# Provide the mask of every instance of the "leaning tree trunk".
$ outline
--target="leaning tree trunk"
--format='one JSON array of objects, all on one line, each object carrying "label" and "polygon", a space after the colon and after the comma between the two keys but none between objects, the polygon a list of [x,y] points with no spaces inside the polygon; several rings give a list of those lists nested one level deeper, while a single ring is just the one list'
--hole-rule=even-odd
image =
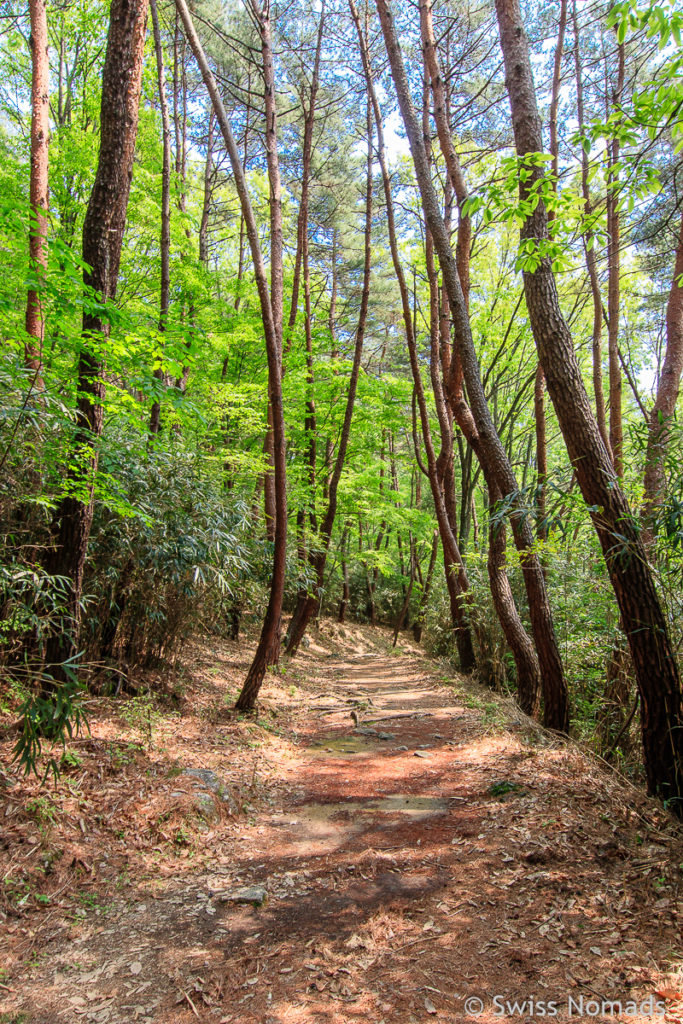
[{"label": "leaning tree trunk", "polygon": [[176,0],[176,6],[214,108],[231,164],[251,251],[265,337],[268,368],[269,389],[273,423],[276,506],[276,523],[270,596],[258,646],[236,705],[240,710],[249,710],[253,708],[268,665],[272,663],[273,652],[278,646],[285,578],[287,515],[285,437],[281,379],[280,340],[273,312],[266,271],[260,244],[257,226],[249,195],[245,173],[218,87],[208,64],[185,0]]},{"label": "leaning tree trunk", "polygon": [[[256,0],[250,0],[248,5],[260,37],[264,92],[265,138],[266,161],[269,184],[270,288],[271,307],[277,338],[280,363],[282,359],[283,327],[283,254],[284,250],[282,212],[282,191],[278,152],[276,92],[269,3],[264,2],[260,8]],[[264,480],[264,507],[267,537],[274,542],[276,538],[278,509],[276,473],[275,434],[274,414],[272,408],[273,399],[269,388],[269,403],[265,449],[268,466]],[[277,643],[273,644],[270,654],[270,663],[277,663],[279,656],[279,625]]]},{"label": "leaning tree trunk", "polygon": [[438,255],[453,320],[453,330],[474,420],[479,437],[483,472],[490,487],[513,499],[513,508],[510,518],[516,545],[519,551],[543,686],[545,726],[566,732],[569,724],[568,695],[540,560],[534,550],[534,538],[524,509],[517,507],[518,485],[503,446],[494,426],[483,387],[468,314],[454,257],[431,177],[425,143],[414,109],[405,68],[388,0],[376,0],[394,83],[411,150],[425,217]]},{"label": "leaning tree trunk", "polygon": [[[46,0],[29,0],[31,29],[30,40],[32,60],[31,114],[30,212],[29,251],[30,265],[35,274],[42,278],[47,269],[48,257],[47,239],[49,196],[48,172],[49,168],[49,69]],[[40,296],[36,286],[28,288],[25,324],[27,337],[24,348],[25,367],[33,374],[32,387],[38,391],[42,390],[42,353],[45,327]]]},{"label": "leaning tree trunk", "polygon": [[[138,121],[148,0],[112,0],[108,38],[102,78],[102,96],[100,122],[100,146],[97,170],[83,228],[84,284],[103,302],[111,302],[115,297],[133,166]],[[72,627],[50,636],[45,659],[59,679],[62,675],[58,666],[76,652],[80,622],[80,604],[87,550],[93,515],[93,490],[98,458],[97,446],[103,427],[105,389],[101,356],[102,338],[109,335],[110,325],[100,306],[87,302],[82,322],[82,341],[78,365],[76,428],[67,473],[66,493],[55,512],[52,525],[55,544],[49,560],[51,573],[69,578],[68,606]]]},{"label": "leaning tree trunk", "polygon": [[541,681],[539,664],[534,646],[522,622],[517,609],[506,569],[506,526],[504,520],[496,521],[495,506],[499,495],[489,492],[489,547],[487,563],[489,581],[494,607],[508,645],[512,652],[517,673],[517,700],[524,713],[537,718],[540,708]]},{"label": "leaning tree trunk", "polygon": [[[542,247],[548,237],[547,212],[541,201],[523,226],[522,239],[537,240],[541,248],[537,269],[524,272],[524,285],[532,329],[546,377],[548,388],[578,481],[598,535],[632,655],[641,701],[641,720],[646,774],[650,791],[663,797],[677,814],[683,817],[683,694],[677,663],[638,526],[624,495],[590,407],[568,325],[563,317],[551,264]],[[495,0],[517,151],[519,158],[542,152],[542,135],[527,41],[518,0]],[[523,201],[543,171],[534,163],[528,179],[519,185]]]},{"label": "leaning tree trunk", "polygon": [[427,473],[435,506],[436,517],[442,542],[445,575],[460,667],[463,672],[471,671],[476,663],[470,625],[465,605],[468,601],[469,588],[461,556],[448,514],[440,470],[452,455],[452,436],[439,379],[438,356],[438,314],[432,293],[431,302],[432,380],[441,435],[442,449],[438,459],[434,447],[418,357],[414,326],[409,295],[398,246],[390,179],[385,155],[382,116],[375,90],[367,43],[353,0],[348,0],[357,30],[368,94],[371,100],[378,137],[378,153],[385,197],[387,223],[392,261],[399,291],[407,344],[427,461]]}]

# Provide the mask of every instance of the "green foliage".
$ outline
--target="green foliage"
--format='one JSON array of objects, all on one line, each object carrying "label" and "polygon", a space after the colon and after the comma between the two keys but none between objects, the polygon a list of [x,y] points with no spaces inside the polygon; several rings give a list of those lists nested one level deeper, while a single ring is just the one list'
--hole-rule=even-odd
[{"label": "green foliage", "polygon": [[[13,757],[27,774],[33,772],[38,774],[38,763],[44,739],[64,744],[88,724],[81,702],[84,687],[77,678],[75,661],[60,666],[67,677],[64,682],[56,682],[45,672],[39,679],[48,689],[31,692],[20,707],[20,733],[13,749]],[[53,756],[49,756],[43,775],[44,780],[51,771],[56,778],[60,770],[60,762]]]}]

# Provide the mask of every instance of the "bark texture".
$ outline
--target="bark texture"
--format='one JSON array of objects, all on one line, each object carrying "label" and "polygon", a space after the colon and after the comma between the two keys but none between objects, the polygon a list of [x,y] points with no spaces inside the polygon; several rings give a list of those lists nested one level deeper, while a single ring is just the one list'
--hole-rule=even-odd
[{"label": "bark texture", "polygon": [[185,0],[176,0],[176,6],[211,100],[230,160],[249,242],[259,298],[266,345],[270,398],[273,422],[274,478],[277,516],[274,541],[273,568],[269,601],[257,649],[236,705],[241,710],[253,710],[267,667],[272,663],[274,649],[278,647],[284,589],[286,556],[287,506],[284,420],[282,400],[280,344],[271,302],[269,285],[259,239],[258,230],[249,195],[245,173],[216,81],[210,69]]},{"label": "bark texture", "polygon": [[[46,273],[48,260],[47,242],[49,197],[48,171],[49,167],[49,69],[46,0],[30,0],[29,6],[31,30],[30,41],[32,64],[31,105],[30,203],[31,219],[29,235],[29,257],[31,268],[39,277]],[[42,390],[42,353],[44,337],[44,320],[39,292],[36,288],[29,288],[27,292],[25,358],[26,368],[34,375],[32,385],[35,390]]]},{"label": "bark texture", "polygon": [[[100,146],[96,176],[84,221],[82,248],[83,259],[90,269],[84,273],[84,283],[105,303],[115,298],[133,166],[136,139],[148,5],[148,0],[113,0],[103,72],[100,123]],[[52,524],[55,543],[50,562],[51,571],[70,580],[69,607],[72,628],[51,638],[47,645],[46,662],[56,667],[77,650],[84,568],[93,515],[93,488],[98,459],[97,444],[102,431],[105,389],[100,339],[109,335],[110,325],[100,310],[87,303],[82,322],[82,342],[78,365],[78,389],[76,430],[67,477],[67,494],[56,510]]]},{"label": "bark texture", "polygon": [[438,458],[434,447],[418,357],[410,298],[398,247],[390,179],[384,150],[383,121],[376,93],[367,44],[354,3],[350,0],[350,7],[357,31],[368,93],[371,101],[378,135],[378,153],[385,198],[387,223],[393,266],[399,289],[406,338],[427,461],[427,473],[431,488],[442,545],[446,583],[449,595],[450,609],[461,671],[470,672],[475,666],[476,662],[467,608],[469,586],[447,505],[449,493],[444,483],[444,468],[453,462],[452,434],[441,384],[439,350],[439,301],[435,274],[430,272],[431,347],[430,370],[441,436],[441,451]]},{"label": "bark texture", "polygon": [[[544,257],[536,271],[524,273],[525,293],[532,327],[548,388],[584,500],[588,506],[599,538],[633,660],[641,701],[641,719],[645,764],[649,790],[667,800],[676,813],[683,816],[683,695],[678,668],[638,527],[624,495],[590,407],[568,326],[561,311],[555,280],[549,260]],[[518,156],[542,151],[541,123],[537,106],[527,40],[518,0],[495,0]],[[546,208],[540,203],[523,228],[523,238],[536,239],[542,244],[548,233]],[[533,177],[521,186],[522,198],[533,183]]]},{"label": "bark texture", "polygon": [[372,165],[373,135],[370,106],[368,102],[367,119],[367,155],[363,282],[360,307],[354,346],[354,353],[342,427],[334,466],[329,482],[327,507],[321,526],[315,549],[309,554],[309,562],[315,578],[313,593],[300,594],[288,628],[286,653],[293,656],[297,651],[309,623],[318,610],[322,596],[326,560],[337,510],[338,491],[347,451],[359,377],[370,293],[373,196]]},{"label": "bark texture", "polygon": [[650,518],[665,493],[665,480],[664,463],[668,444],[671,421],[676,407],[683,368],[683,216],[679,230],[673,276],[666,310],[666,349],[655,401],[650,415],[644,479],[645,516]]},{"label": "bark texture", "polygon": [[388,0],[376,0],[387,51],[401,111],[409,141],[427,225],[433,237],[448,297],[453,323],[453,333],[470,402],[471,411],[480,441],[481,463],[488,485],[504,497],[510,496],[513,506],[511,522],[516,544],[521,553],[521,561],[543,685],[544,721],[548,727],[566,732],[569,722],[567,690],[540,561],[533,549],[533,535],[525,511],[517,507],[518,485],[503,446],[494,426],[484,392],[467,310],[454,257],[431,177],[425,144],[415,114],[404,64]]},{"label": "bark texture", "polygon": [[[602,302],[595,250],[595,234],[589,226],[583,233],[584,249],[593,307],[592,353],[593,387],[597,424],[604,443],[611,457],[603,384],[602,355]],[[585,123],[583,93],[583,72],[580,50],[580,33],[576,1],[574,0],[572,11],[574,34],[574,52],[578,129],[582,135]],[[593,210],[590,189],[588,155],[582,146],[581,151],[581,173],[582,195],[584,203],[584,214],[589,223]]]},{"label": "bark texture", "polygon": [[[170,220],[171,166],[171,130],[169,110],[166,93],[163,55],[156,0],[149,0],[152,20],[157,70],[157,83],[162,122],[162,144],[163,148],[162,167],[160,250],[160,307],[158,327],[160,335],[165,333],[170,303],[170,236],[171,224]],[[153,404],[150,416],[150,433],[154,435],[159,432],[161,424],[161,402],[158,398]],[[165,376],[161,367],[156,367],[154,373],[158,380],[163,381]]]}]

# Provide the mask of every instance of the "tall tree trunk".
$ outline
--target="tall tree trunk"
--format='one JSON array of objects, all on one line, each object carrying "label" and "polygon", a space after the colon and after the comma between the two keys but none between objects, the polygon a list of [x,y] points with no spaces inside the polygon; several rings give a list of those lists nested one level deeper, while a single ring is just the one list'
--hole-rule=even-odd
[{"label": "tall tree trunk", "polygon": [[[304,425],[307,473],[306,477],[308,516],[306,508],[300,509],[297,515],[297,526],[299,533],[299,559],[302,564],[306,556],[305,534],[307,517],[313,535],[318,530],[315,509],[316,466],[317,460],[317,426],[314,393],[314,370],[310,273],[308,227],[310,178],[317,96],[324,24],[324,7],[319,22],[316,49],[309,101],[307,109],[302,96],[301,101],[304,111],[304,137],[303,142],[301,199],[298,220],[298,230],[295,277],[300,263],[303,270],[304,294],[304,319],[306,362],[306,383],[307,393]],[[289,327],[293,328],[296,318],[296,297],[298,293],[298,281],[294,281]],[[299,592],[298,601],[305,600],[306,594],[305,588]],[[288,329],[288,341],[292,331]]]},{"label": "tall tree trunk", "polygon": [[650,518],[663,498],[665,491],[664,461],[669,441],[670,428],[678,397],[683,366],[683,217],[680,224],[672,281],[666,311],[666,350],[654,404],[650,416],[644,478],[644,512],[646,519]]},{"label": "tall tree trunk", "polygon": [[458,648],[460,668],[465,672],[471,671],[476,663],[470,626],[465,608],[469,588],[461,556],[448,514],[442,483],[442,468],[452,451],[452,435],[440,382],[438,299],[432,293],[431,310],[431,335],[432,343],[431,370],[441,434],[442,450],[438,461],[434,447],[418,357],[409,293],[398,248],[390,180],[385,155],[382,116],[375,89],[367,44],[353,0],[348,0],[357,30],[368,94],[372,103],[378,138],[378,154],[382,176],[385,198],[387,223],[393,266],[399,288],[405,332],[427,460],[427,468],[442,544],[452,623]]},{"label": "tall tree trunk", "polygon": [[[561,311],[554,275],[548,259],[544,257],[536,270],[524,272],[524,285],[531,324],[551,397],[584,500],[588,505],[601,545],[631,651],[641,699],[641,721],[647,779],[650,791],[669,801],[674,812],[683,816],[683,694],[677,664],[639,530],[622,490],[592,413],[568,327]],[[495,0],[517,151],[519,157],[542,152],[542,136],[527,40],[518,0]],[[528,218],[522,230],[522,238],[543,241],[548,236],[547,211],[542,201]],[[523,201],[543,170],[535,166],[528,179],[519,184]]]},{"label": "tall tree trunk", "polygon": [[[490,545],[489,572],[494,607],[514,658],[517,670],[518,698],[523,710],[530,714],[537,714],[539,709],[541,679],[539,662],[517,609],[505,566],[505,533],[500,531]],[[463,221],[462,208],[468,196],[463,173],[451,139],[449,124],[444,115],[446,102],[429,7],[425,2],[420,7],[422,37],[426,68],[429,72],[435,100],[435,115],[440,145],[449,173],[449,179],[461,213],[456,251],[456,265],[461,285],[465,282],[463,301],[467,312],[470,281],[469,262],[470,220]],[[441,337],[441,361],[450,407],[471,451],[476,453],[480,465],[484,466],[487,458],[478,429],[464,396],[464,371],[461,351],[457,345],[452,349],[450,343],[450,304],[445,279],[442,290]],[[430,237],[429,233],[426,246],[427,276],[433,277]],[[500,487],[489,478],[489,491],[494,502],[501,497]],[[446,202],[445,229],[449,231],[450,203]],[[466,248],[459,245],[463,226],[466,230]],[[427,131],[423,122],[423,134],[427,145]]]},{"label": "tall tree trunk", "polygon": [[401,111],[409,141],[427,225],[433,237],[449,299],[456,343],[480,445],[482,467],[489,487],[512,499],[511,525],[520,556],[543,686],[544,723],[551,728],[566,732],[569,722],[568,696],[541,564],[534,550],[534,538],[524,509],[517,507],[518,486],[507,456],[493,424],[482,383],[468,315],[454,258],[431,178],[426,147],[413,107],[409,86],[388,0],[376,0],[387,51]]},{"label": "tall tree trunk", "polygon": [[[272,311],[277,337],[280,363],[282,358],[283,326],[283,258],[282,191],[278,152],[277,121],[277,102],[269,2],[264,2],[260,7],[256,0],[250,0],[249,6],[260,37],[264,94],[266,162],[269,182],[270,256],[270,296]],[[269,407],[265,445],[268,468],[264,480],[264,504],[267,538],[274,542],[277,529],[277,504],[275,474],[274,430],[273,413]],[[277,663],[279,652],[279,643],[272,651],[273,660]],[[273,402],[269,396],[269,406]]]},{"label": "tall tree trunk", "polygon": [[[536,489],[537,535],[540,540],[547,540],[548,534],[546,515],[546,493],[548,469],[547,460],[545,398],[545,379],[540,362],[537,366],[534,393],[534,415],[536,439],[536,460],[537,472]],[[553,189],[556,193],[559,176],[558,114],[561,80],[562,60],[567,19],[567,0],[561,0],[557,39],[554,56],[550,109],[549,114],[549,146],[552,159]],[[554,219],[554,211],[549,211],[549,220]]]},{"label": "tall tree trunk", "polygon": [[373,194],[373,136],[371,107],[368,99],[367,116],[367,145],[363,283],[354,350],[354,354],[341,433],[333,471],[330,479],[327,508],[322,523],[316,549],[310,553],[309,560],[315,579],[315,593],[300,594],[287,631],[287,654],[294,656],[308,625],[320,606],[326,561],[337,509],[338,491],[349,441],[364,339],[370,292]]},{"label": "tall tree trunk", "polygon": [[250,246],[260,304],[267,354],[270,401],[273,417],[273,426],[277,511],[272,574],[269,601],[257,649],[236,705],[241,710],[251,710],[254,706],[268,665],[272,663],[273,653],[278,648],[286,565],[287,500],[286,485],[285,436],[281,380],[280,341],[272,308],[267,275],[260,245],[258,230],[249,195],[245,173],[226,112],[214,77],[210,69],[187,7],[185,0],[175,0],[188,39],[212,102],[230,160]]},{"label": "tall tree trunk", "polygon": [[[593,305],[592,355],[593,385],[597,424],[605,446],[612,458],[606,418],[606,411],[603,384],[602,355],[602,324],[603,320],[602,303],[595,250],[595,234],[591,227],[583,232],[584,249]],[[573,0],[572,14],[574,33],[574,46],[578,131],[582,136],[584,128],[583,73],[580,49],[580,34],[576,0]],[[588,154],[582,145],[581,150],[581,179],[585,218],[589,220],[593,211],[590,190],[589,174],[590,170]]]},{"label": "tall tree trunk", "polygon": [[[84,271],[84,284],[97,294],[101,302],[110,302],[115,298],[135,150],[147,15],[148,0],[112,0],[107,44],[102,77],[102,95],[100,119],[100,148],[94,184],[84,221],[82,247],[83,259],[89,269]],[[46,659],[57,679],[64,677],[57,666],[76,652],[80,622],[80,604],[87,551],[93,515],[93,490],[98,458],[97,446],[103,427],[105,389],[101,356],[101,338],[109,335],[110,325],[107,319],[88,304],[82,320],[82,341],[78,364],[76,429],[67,471],[67,492],[54,513],[52,527],[55,544],[49,560],[51,573],[69,578],[68,612],[72,623],[71,628],[52,635],[47,644]]]},{"label": "tall tree trunk", "polygon": [[536,372],[534,394],[534,413],[536,444],[536,493],[537,535],[540,540],[547,540],[548,534],[546,493],[548,470],[546,432],[545,397],[545,378],[541,364],[539,362]]},{"label": "tall tree trunk", "polygon": [[[620,278],[620,246],[619,175],[620,142],[616,134],[607,144],[607,197],[606,202],[607,224],[608,300],[609,421],[609,439],[615,470],[619,478],[623,477],[624,468],[623,461],[622,380],[619,353]],[[617,82],[612,99],[613,112],[619,109],[624,85],[625,65],[625,48],[623,42],[617,44],[618,67]]]},{"label": "tall tree trunk", "polygon": [[468,195],[464,176],[453,143],[448,114],[447,92],[438,59],[437,46],[434,34],[432,14],[432,0],[420,0],[420,21],[424,62],[429,74],[434,101],[433,110],[440,146],[445,161],[449,179],[457,202],[459,218],[456,246],[456,263],[465,304],[469,308],[470,271],[471,219],[462,211]]},{"label": "tall tree trunk", "polygon": [[[171,129],[165,82],[164,63],[156,0],[149,0],[152,20],[157,69],[157,82],[162,121],[163,152],[162,165],[161,215],[160,252],[160,309],[158,325],[159,332],[162,336],[166,330],[170,299],[170,245],[171,141]],[[158,398],[153,404],[150,417],[150,432],[153,436],[159,432],[161,424],[160,416],[161,402]],[[155,377],[162,382],[167,378],[161,367],[157,367],[154,372]]]},{"label": "tall tree trunk", "polygon": [[559,172],[558,112],[560,93],[562,60],[567,19],[567,0],[561,0],[558,29],[558,35],[554,55],[553,71],[549,119],[550,153],[552,157],[553,188],[556,192]]},{"label": "tall tree trunk", "polygon": [[348,527],[344,527],[340,543],[340,556],[342,575],[342,596],[338,611],[338,622],[342,624],[345,622],[347,609],[350,601],[350,585],[348,567],[348,561],[346,545],[349,532]]},{"label": "tall tree trunk", "polygon": [[513,655],[517,674],[517,699],[522,711],[533,717],[537,717],[540,709],[541,681],[539,664],[533,644],[523,624],[518,612],[505,566],[506,562],[506,528],[504,520],[495,518],[495,507],[500,495],[489,492],[489,545],[487,568],[493,603],[507,643]]},{"label": "tall tree trunk", "polygon": [[422,588],[417,612],[413,626],[413,635],[416,642],[421,642],[427,608],[431,592],[434,572],[440,539],[439,531],[436,529],[433,535],[429,561],[427,571]]},{"label": "tall tree trunk", "polygon": [[[46,0],[29,0],[31,32],[30,41],[32,64],[31,109],[30,203],[29,257],[31,269],[40,280],[47,270],[48,256],[47,240],[49,197],[48,171],[49,167],[49,69]],[[25,323],[27,337],[24,347],[25,366],[33,375],[32,386],[37,392],[43,389],[42,371],[43,347],[45,326],[39,290],[31,286],[28,290]]]},{"label": "tall tree trunk", "polygon": [[[213,159],[213,134],[215,123],[215,110],[210,105],[207,138],[207,149],[203,180],[204,185],[202,211],[198,236],[198,253],[201,263],[208,269],[209,262],[208,231],[211,208],[214,176]],[[240,234],[243,235],[243,219],[241,215]]]}]

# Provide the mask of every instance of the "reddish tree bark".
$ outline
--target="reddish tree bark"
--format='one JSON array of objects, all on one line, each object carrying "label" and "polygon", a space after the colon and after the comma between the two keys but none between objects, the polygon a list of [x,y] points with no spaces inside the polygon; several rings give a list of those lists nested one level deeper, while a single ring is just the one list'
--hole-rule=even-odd
[{"label": "reddish tree bark", "polygon": [[525,511],[517,506],[518,485],[503,446],[493,424],[484,391],[467,311],[454,258],[431,178],[426,148],[413,106],[408,82],[388,0],[376,0],[392,74],[411,150],[427,225],[433,237],[447,291],[453,322],[453,331],[480,445],[478,454],[489,487],[512,501],[511,524],[520,556],[543,686],[545,725],[566,732],[569,722],[567,691],[541,564],[534,550],[534,539]]},{"label": "reddish tree bark", "polygon": [[[149,0],[152,19],[157,71],[157,83],[162,122],[162,143],[163,147],[162,168],[160,254],[160,308],[158,326],[160,335],[165,333],[170,302],[170,235],[171,223],[170,218],[171,168],[171,129],[165,82],[164,63],[156,0]],[[161,406],[160,399],[156,399],[152,406],[150,417],[150,432],[153,436],[159,432],[161,424],[160,414]],[[165,381],[165,375],[161,367],[156,367],[153,375],[160,381]]]},{"label": "reddish tree bark", "polygon": [[[89,269],[84,272],[84,283],[105,303],[115,298],[135,150],[148,4],[147,0],[112,0],[106,53],[103,67],[99,157],[95,179],[83,226],[82,256]],[[50,572],[70,579],[68,608],[73,628],[52,636],[47,644],[46,660],[48,665],[57,666],[77,650],[83,577],[93,513],[93,489],[98,460],[97,445],[103,426],[105,387],[100,353],[102,336],[109,336],[110,326],[106,318],[88,303],[82,321],[82,342],[78,365],[77,426],[67,473],[67,492],[55,512],[52,525],[55,544],[49,560]],[[59,667],[52,671],[59,678]]]},{"label": "reddish tree bark", "polygon": [[468,196],[465,180],[453,142],[448,114],[447,92],[439,63],[432,16],[432,0],[420,0],[420,18],[423,53],[425,66],[428,70],[434,100],[433,113],[441,150],[445,161],[449,179],[456,198],[459,219],[456,246],[456,262],[465,304],[469,308],[470,271],[471,219],[462,211]]},{"label": "reddish tree bark", "polygon": [[[531,324],[548,388],[578,481],[598,535],[632,655],[641,701],[641,720],[645,766],[650,791],[666,799],[677,815],[683,815],[683,693],[675,656],[638,527],[624,495],[590,407],[567,323],[562,314],[550,260],[544,256],[536,270],[524,272],[524,285]],[[542,152],[542,136],[527,40],[518,0],[495,0],[517,151],[519,157]],[[547,212],[542,201],[527,219],[521,237],[542,242],[548,237]],[[530,177],[519,185],[523,200],[543,170],[535,165]]]},{"label": "reddish tree bark", "polygon": [[359,376],[370,292],[372,219],[373,198],[372,164],[373,136],[370,105],[368,100],[367,119],[367,155],[363,285],[355,340],[353,361],[346,402],[344,418],[334,467],[329,484],[327,508],[322,523],[316,548],[309,553],[309,561],[315,580],[315,588],[312,593],[300,594],[287,631],[287,654],[295,655],[307,627],[320,605],[326,560],[337,509],[338,489],[346,457]]},{"label": "reddish tree bark", "polygon": [[[29,258],[32,271],[42,278],[47,269],[48,257],[47,243],[49,196],[48,172],[49,168],[49,69],[46,0],[30,0],[29,5],[31,30],[30,41],[32,64],[31,108],[30,203]],[[42,390],[42,353],[44,337],[44,320],[39,292],[36,288],[28,288],[25,324],[27,336],[24,348],[25,366],[33,375],[32,387],[36,390]]]},{"label": "reddish tree bark", "polygon": [[[607,224],[608,302],[609,421],[609,439],[615,470],[619,478],[623,477],[622,377],[619,355],[620,279],[620,261],[621,229],[618,192],[619,180],[618,164],[620,153],[620,142],[616,135],[607,145],[608,160],[607,167],[607,197],[606,202]],[[617,43],[618,68],[616,85],[612,97],[612,107],[618,111],[623,91],[625,72],[625,48],[623,43]]]},{"label": "reddish tree bark", "polygon": [[442,544],[445,571],[451,614],[461,670],[465,672],[471,671],[476,663],[470,626],[466,609],[469,588],[463,563],[447,508],[442,472],[449,459],[452,464],[452,434],[440,379],[438,303],[438,288],[435,295],[436,278],[434,273],[430,274],[431,346],[430,368],[441,438],[441,451],[437,459],[433,443],[417,350],[409,295],[398,247],[390,179],[384,150],[383,121],[374,85],[367,44],[353,0],[349,0],[351,12],[355,22],[363,64],[367,90],[372,104],[378,137],[378,154],[384,189],[388,232],[393,265],[399,289],[406,338],[427,461],[427,474],[430,482]]},{"label": "reddish tree bark", "polygon": [[176,0],[176,6],[183,23],[187,38],[193,52],[212,102],[230,160],[249,242],[259,298],[266,345],[270,399],[273,421],[274,455],[274,477],[277,508],[271,586],[268,605],[257,649],[236,705],[241,710],[253,710],[266,670],[278,649],[286,564],[287,508],[285,448],[285,436],[281,379],[281,336],[278,332],[271,302],[269,285],[259,239],[258,230],[249,195],[245,173],[226,112],[214,77],[209,67],[185,0]]},{"label": "reddish tree bark", "polygon": [[[249,7],[260,38],[261,48],[261,68],[264,90],[265,134],[266,161],[269,184],[270,252],[270,294],[272,313],[277,336],[279,357],[281,362],[283,337],[283,256],[282,191],[278,151],[277,122],[277,103],[269,1],[260,5],[254,0],[250,0]],[[264,479],[264,507],[267,538],[274,543],[277,529],[277,502],[275,477],[274,422],[270,396],[264,449],[268,466]],[[279,643],[272,651],[274,662],[279,658]]]},{"label": "reddish tree bark", "polygon": [[[214,177],[213,156],[213,135],[215,123],[215,112],[210,105],[207,135],[207,148],[203,179],[203,197],[202,212],[198,236],[198,252],[199,258],[203,265],[208,268],[209,260],[208,235],[209,221],[211,210]],[[243,235],[243,219],[241,215],[240,234]]]},{"label": "reddish tree bark", "polygon": [[[602,323],[603,319],[602,302],[595,250],[595,233],[589,226],[583,233],[584,249],[593,305],[592,353],[593,385],[597,424],[605,446],[612,458],[606,418],[606,410],[603,386],[602,351]],[[578,126],[579,134],[583,134],[584,125],[583,76],[580,49],[580,36],[576,0],[574,0],[572,11],[574,34],[574,47]],[[589,220],[593,212],[590,190],[588,152],[581,146],[581,178],[585,217]]]},{"label": "reddish tree bark", "polygon": [[664,461],[669,440],[670,428],[678,397],[683,366],[683,216],[679,230],[673,275],[666,311],[666,350],[654,404],[650,416],[644,478],[644,510],[646,517],[650,517],[664,496],[665,488]]}]

